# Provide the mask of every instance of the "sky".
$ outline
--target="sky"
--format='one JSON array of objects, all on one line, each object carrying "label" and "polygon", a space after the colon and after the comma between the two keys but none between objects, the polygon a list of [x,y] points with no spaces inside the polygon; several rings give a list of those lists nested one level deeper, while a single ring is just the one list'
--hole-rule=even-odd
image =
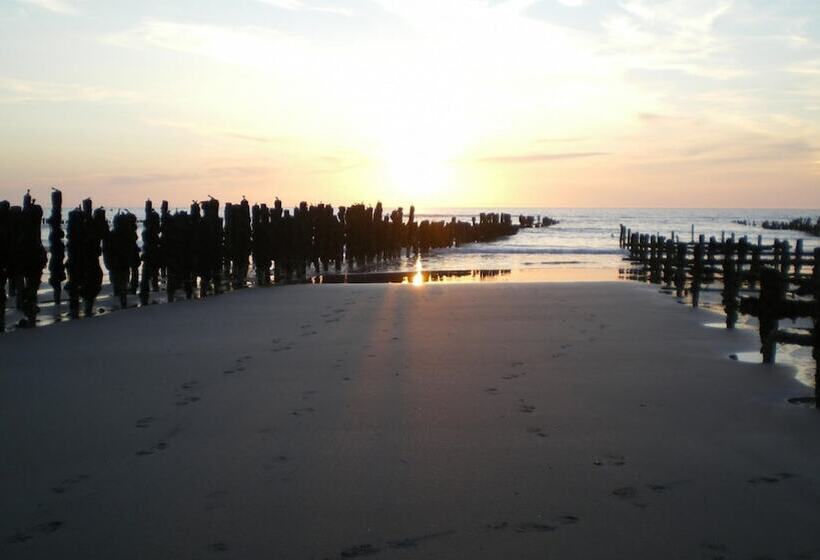
[{"label": "sky", "polygon": [[180,205],[212,195],[222,200],[272,201],[276,195],[291,206],[301,200],[339,204],[382,201],[389,206],[624,207],[765,207],[820,208],[820,2],[755,0],[621,0],[174,0],[0,0],[0,199],[19,200],[27,188],[44,201],[53,185],[62,189],[68,206],[89,195],[102,205],[140,206],[147,197]]}]

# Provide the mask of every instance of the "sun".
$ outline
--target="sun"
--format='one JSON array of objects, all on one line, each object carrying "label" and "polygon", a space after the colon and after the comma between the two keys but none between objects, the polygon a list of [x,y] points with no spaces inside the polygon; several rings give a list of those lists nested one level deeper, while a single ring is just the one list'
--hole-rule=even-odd
[{"label": "sun", "polygon": [[452,166],[440,156],[420,150],[413,146],[399,144],[388,149],[383,155],[383,163],[388,189],[395,194],[399,200],[406,200],[418,205],[427,205],[439,198],[446,195],[452,186]]}]

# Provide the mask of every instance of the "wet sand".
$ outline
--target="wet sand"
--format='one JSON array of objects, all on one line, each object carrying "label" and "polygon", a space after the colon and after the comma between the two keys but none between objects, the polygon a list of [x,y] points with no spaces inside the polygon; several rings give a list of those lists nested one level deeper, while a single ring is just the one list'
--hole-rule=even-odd
[{"label": "wet sand", "polygon": [[228,293],[217,298],[159,305],[0,336],[0,558],[31,558],[820,558],[820,416],[814,409],[788,404],[785,399],[808,393],[786,367],[741,363],[726,357],[758,346],[754,332],[703,328],[715,316],[680,304],[647,286],[617,282],[572,284],[359,285],[293,286]]}]

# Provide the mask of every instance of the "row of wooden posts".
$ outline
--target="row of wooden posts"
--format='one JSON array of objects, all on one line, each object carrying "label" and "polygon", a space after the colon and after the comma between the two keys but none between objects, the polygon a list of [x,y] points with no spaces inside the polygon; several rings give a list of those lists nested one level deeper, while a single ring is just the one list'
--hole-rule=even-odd
[{"label": "row of wooden posts", "polygon": [[[335,209],[327,204],[309,205],[304,201],[291,212],[277,199],[271,209],[265,204],[227,203],[221,211],[218,199],[193,202],[187,211],[170,212],[167,201],[163,201],[158,213],[148,199],[143,220],[126,210],[116,213],[110,223],[103,208],[94,208],[90,199],[68,212],[67,233],[63,231],[62,193],[54,188],[51,198],[51,214],[45,221],[42,208],[27,192],[21,206],[13,206],[7,201],[0,201],[0,333],[4,330],[7,293],[16,299],[17,308],[25,315],[19,326],[34,326],[39,309],[37,294],[46,265],[58,312],[64,288],[68,294],[70,316],[79,317],[81,299],[86,315],[91,315],[102,286],[101,256],[108,273],[114,295],[125,308],[128,294],[138,295],[142,304],[148,304],[150,291],[158,291],[163,280],[169,302],[180,289],[190,299],[198,287],[200,297],[247,285],[252,263],[257,285],[269,285],[273,281],[305,278],[311,265],[317,274],[347,265],[348,269],[363,269],[375,262],[473,242],[489,241],[518,232],[510,214],[484,212],[468,221],[416,221],[414,206],[406,218],[401,207],[387,214],[379,202],[373,207],[360,204]],[[48,255],[40,237],[43,221],[49,225]],[[138,223],[142,221],[142,246],[138,245]]]},{"label": "row of wooden posts", "polygon": [[[793,250],[789,241],[776,239],[773,243],[764,245],[760,236],[752,243],[746,236],[736,239],[734,235],[706,238],[702,235],[688,242],[681,241],[673,232],[671,237],[635,232],[621,224],[619,245],[628,251],[629,259],[641,267],[640,271],[652,282],[675,290],[677,297],[682,298],[688,294],[694,307],[699,306],[701,292],[711,289],[707,285],[719,282],[722,305],[726,316],[726,328],[734,328],[740,313],[758,318],[763,363],[775,363],[777,342],[811,346],[815,365],[815,403],[820,407],[817,399],[820,382],[820,248],[815,248],[810,255],[804,251],[802,240],[798,240]],[[804,335],[778,329],[780,320],[809,318],[813,325]]]}]

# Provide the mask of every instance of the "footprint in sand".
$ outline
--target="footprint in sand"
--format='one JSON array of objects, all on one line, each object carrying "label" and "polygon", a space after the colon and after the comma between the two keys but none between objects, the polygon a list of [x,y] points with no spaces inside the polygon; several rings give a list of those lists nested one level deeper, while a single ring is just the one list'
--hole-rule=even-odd
[{"label": "footprint in sand", "polygon": [[517,533],[531,533],[535,532],[540,533],[554,531],[555,527],[550,525],[539,523],[533,522],[521,523],[514,528]]},{"label": "footprint in sand", "polygon": [[90,475],[81,474],[65,479],[58,485],[51,488],[54,493],[60,494],[64,493],[72,487],[76,485],[89,478],[90,478]]},{"label": "footprint in sand", "polygon": [[315,409],[311,407],[303,407],[305,408],[301,408],[293,410],[291,414],[295,416],[301,416],[307,413],[311,413],[315,412]]},{"label": "footprint in sand", "polygon": [[519,411],[523,413],[532,413],[535,409],[536,407],[528,404],[527,405],[524,399],[519,399]]},{"label": "footprint in sand", "polygon": [[485,392],[491,395],[497,395],[499,394],[499,390],[495,387],[489,387],[485,389]]},{"label": "footprint in sand", "polygon": [[155,420],[156,418],[149,416],[138,419],[135,424],[135,427],[141,429],[148,428]]},{"label": "footprint in sand", "polygon": [[607,454],[602,458],[593,460],[593,464],[596,466],[613,466],[620,467],[626,465],[626,460],[624,456],[620,455],[611,454]]},{"label": "footprint in sand", "polygon": [[167,443],[160,441],[155,445],[149,448],[145,449],[138,450],[135,454],[138,456],[144,456],[151,455],[159,451],[163,451],[167,449]]},{"label": "footprint in sand", "polygon": [[197,402],[201,400],[199,396],[190,396],[176,395],[180,399],[175,402],[175,406],[185,406],[189,404]]},{"label": "footprint in sand", "polygon": [[797,475],[792,473],[786,472],[781,472],[773,475],[762,476],[749,479],[747,482],[751,484],[772,484],[777,483],[781,481],[790,479],[796,477]]},{"label": "footprint in sand", "polygon": [[352,546],[342,550],[340,554],[342,558],[355,558],[377,554],[380,552],[380,549],[370,544],[363,544]]},{"label": "footprint in sand", "polygon": [[683,480],[678,480],[660,483],[650,483],[645,486],[652,491],[657,494],[663,494],[675,489],[681,486],[691,483],[693,481],[686,479],[681,479]]},{"label": "footprint in sand", "polygon": [[439,538],[450,536],[456,533],[455,529],[436,533],[400,539],[386,542],[389,548],[399,550],[416,548],[419,543]]},{"label": "footprint in sand", "polygon": [[639,499],[639,493],[637,488],[629,486],[615,489],[611,493],[618,498],[623,500],[640,509],[645,509],[649,504],[640,500]]},{"label": "footprint in sand", "polygon": [[23,531],[19,531],[7,538],[5,542],[9,544],[14,544],[25,543],[39,536],[43,536],[51,534],[63,527],[64,522],[60,521],[50,521],[44,523],[38,524]]},{"label": "footprint in sand", "polygon": [[542,438],[546,438],[550,436],[546,433],[542,427],[532,426],[534,427],[528,427],[526,431],[527,431],[527,433],[535,435]]}]

